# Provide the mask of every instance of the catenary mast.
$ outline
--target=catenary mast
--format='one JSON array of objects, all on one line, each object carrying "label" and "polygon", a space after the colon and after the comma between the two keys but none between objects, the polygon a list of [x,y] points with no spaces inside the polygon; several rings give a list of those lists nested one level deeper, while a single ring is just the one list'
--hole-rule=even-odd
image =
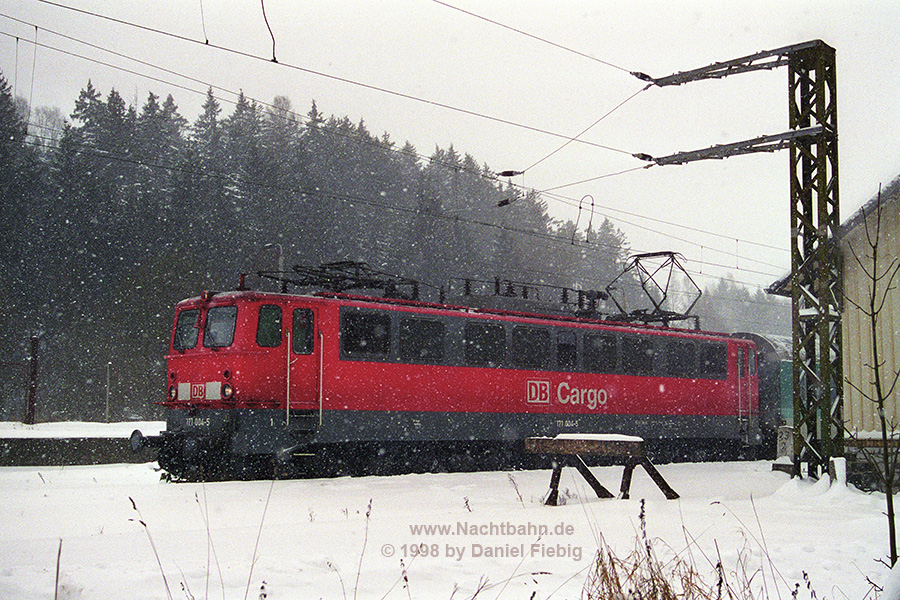
[{"label": "catenary mast", "polygon": [[835,50],[820,40],[814,40],[659,78],[633,72],[636,77],[661,87],[786,66],[789,72],[789,132],[657,158],[641,154],[635,156],[659,165],[681,164],[697,160],[790,149],[791,241],[791,276],[769,290],[792,298],[794,431],[794,476],[801,475],[801,465],[806,462],[809,475],[817,476],[831,458],[843,455],[843,393],[841,316],[843,300],[841,255],[837,240],[840,223],[839,205],[836,71]]}]

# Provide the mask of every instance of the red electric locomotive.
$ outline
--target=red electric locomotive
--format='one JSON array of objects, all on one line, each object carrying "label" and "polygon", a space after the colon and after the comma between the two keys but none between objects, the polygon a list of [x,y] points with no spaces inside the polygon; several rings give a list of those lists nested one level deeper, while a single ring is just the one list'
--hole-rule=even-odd
[{"label": "red electric locomotive", "polygon": [[[177,304],[168,361],[166,430],[158,438],[145,438],[135,431],[134,446],[157,445],[161,467],[175,476],[238,476],[246,470],[286,462],[343,465],[350,472],[376,472],[379,461],[397,458],[410,470],[427,469],[440,451],[496,453],[521,449],[523,438],[571,432],[623,433],[643,437],[652,448],[708,449],[751,448],[760,444],[757,362],[753,341],[693,330],[611,322],[572,314],[544,314],[343,293],[341,285],[330,285],[333,290],[294,295],[243,290],[220,293],[207,292]],[[427,455],[428,461],[408,462]]]}]

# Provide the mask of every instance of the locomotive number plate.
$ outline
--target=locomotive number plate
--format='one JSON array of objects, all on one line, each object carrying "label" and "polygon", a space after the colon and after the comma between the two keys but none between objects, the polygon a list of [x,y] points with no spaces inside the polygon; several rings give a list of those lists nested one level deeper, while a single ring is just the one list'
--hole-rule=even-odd
[{"label": "locomotive number plate", "polygon": [[199,427],[208,428],[210,425],[210,417],[186,417],[185,422],[185,427]]}]

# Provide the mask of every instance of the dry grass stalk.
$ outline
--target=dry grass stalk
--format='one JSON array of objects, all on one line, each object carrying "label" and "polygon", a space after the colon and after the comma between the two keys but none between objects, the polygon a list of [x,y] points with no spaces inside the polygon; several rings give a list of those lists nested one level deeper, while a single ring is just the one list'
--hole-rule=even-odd
[{"label": "dry grass stalk", "polygon": [[742,551],[732,576],[734,581],[728,581],[720,558],[710,574],[704,576],[693,562],[676,554],[667,562],[662,562],[656,557],[653,546],[647,536],[644,507],[642,501],[640,517],[640,535],[636,538],[634,550],[624,558],[617,557],[600,535],[598,549],[582,590],[582,598],[586,600],[756,600],[751,582],[756,574],[749,566],[750,558],[748,551]]}]

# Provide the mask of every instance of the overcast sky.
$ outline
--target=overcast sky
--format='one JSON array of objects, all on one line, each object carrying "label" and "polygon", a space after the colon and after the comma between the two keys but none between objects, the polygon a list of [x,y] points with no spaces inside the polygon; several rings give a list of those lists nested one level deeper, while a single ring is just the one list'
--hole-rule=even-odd
[{"label": "overcast sky", "polygon": [[[676,250],[702,288],[729,272],[736,280],[764,286],[789,269],[789,164],[787,151],[645,169],[633,152],[658,156],[787,131],[787,69],[783,68],[674,87],[648,89],[628,72],[638,70],[656,77],[818,38],[836,48],[841,216],[845,220],[900,171],[900,1],[884,1],[666,2],[427,0],[385,1],[264,1],[275,49],[258,0],[155,0],[151,2],[83,0],[7,0],[0,5],[0,69],[17,94],[36,106],[58,106],[66,116],[89,78],[105,98],[112,86],[140,108],[150,91],[162,96],[172,93],[183,114],[193,121],[210,84],[229,115],[237,90],[264,103],[286,95],[297,112],[305,115],[314,99],[322,113],[364,121],[372,134],[389,133],[398,146],[408,140],[424,155],[451,145],[495,170],[527,170],[511,182],[542,191],[552,216],[574,220],[584,197],[580,226],[587,225],[593,198],[595,223],[608,216],[625,232],[635,252]],[[616,108],[579,139],[554,153],[570,137],[578,134]],[[131,26],[135,24],[201,42],[208,39],[209,46]]]}]

